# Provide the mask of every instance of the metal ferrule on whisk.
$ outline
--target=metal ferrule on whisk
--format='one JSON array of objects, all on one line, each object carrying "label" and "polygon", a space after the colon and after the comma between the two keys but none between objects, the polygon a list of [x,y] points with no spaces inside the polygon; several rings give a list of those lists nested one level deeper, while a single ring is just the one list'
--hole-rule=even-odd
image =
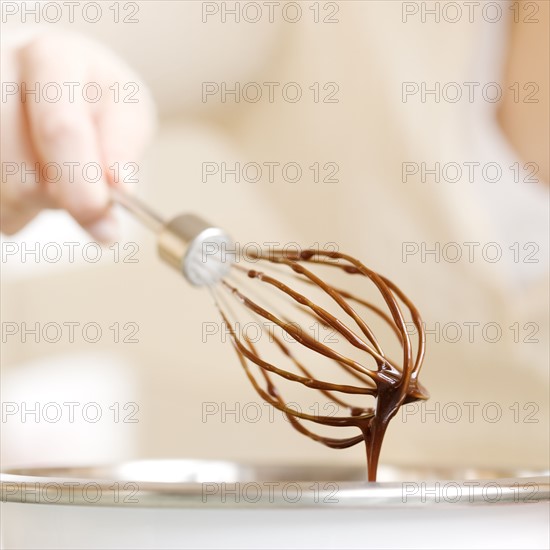
[{"label": "metal ferrule on whisk", "polygon": [[183,214],[166,223],[158,235],[158,249],[160,257],[169,264],[181,271],[190,283],[196,286],[202,286],[215,284],[227,274],[231,264],[230,259],[225,250],[232,248],[231,239],[222,229],[213,226],[201,218],[193,214]]}]

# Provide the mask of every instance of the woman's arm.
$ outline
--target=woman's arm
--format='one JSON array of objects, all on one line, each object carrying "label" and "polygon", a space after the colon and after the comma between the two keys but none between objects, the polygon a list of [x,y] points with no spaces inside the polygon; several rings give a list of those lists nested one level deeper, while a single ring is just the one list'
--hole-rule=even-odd
[{"label": "woman's arm", "polygon": [[550,179],[550,101],[549,97],[550,73],[550,2],[544,0],[535,2],[520,0],[512,21],[504,83],[505,96],[498,115],[500,124],[508,139],[525,162],[534,162],[539,166],[538,178],[548,183]]}]

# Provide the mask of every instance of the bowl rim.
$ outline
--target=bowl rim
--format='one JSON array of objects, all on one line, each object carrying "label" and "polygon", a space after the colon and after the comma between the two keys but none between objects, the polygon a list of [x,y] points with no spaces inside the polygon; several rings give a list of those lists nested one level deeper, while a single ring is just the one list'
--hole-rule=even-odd
[{"label": "bowl rim", "polygon": [[151,459],[90,466],[36,466],[7,468],[0,475],[0,502],[6,503],[85,506],[210,509],[215,508],[357,508],[449,505],[458,506],[515,504],[520,505],[550,501],[550,477],[548,471],[526,470],[492,470],[485,468],[457,468],[381,466],[381,475],[390,481],[368,482],[362,479],[366,468],[357,466],[308,464],[259,464],[218,460],[186,459]]}]

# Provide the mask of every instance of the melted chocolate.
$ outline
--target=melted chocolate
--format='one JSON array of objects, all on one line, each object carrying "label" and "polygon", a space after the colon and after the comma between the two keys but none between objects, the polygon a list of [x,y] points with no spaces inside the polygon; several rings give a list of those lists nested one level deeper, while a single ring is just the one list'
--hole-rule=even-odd
[{"label": "melted chocolate", "polygon": [[[316,379],[312,374],[293,354],[281,338],[272,334],[273,342],[294,365],[299,374],[291,373],[262,359],[256,346],[245,336],[238,336],[228,314],[216,299],[223,320],[230,330],[233,343],[245,373],[260,397],[277,409],[283,411],[294,428],[302,434],[331,448],[347,448],[364,441],[366,449],[369,481],[375,481],[382,442],[389,423],[402,404],[428,398],[428,394],[418,381],[418,376],[424,356],[425,339],[422,320],[417,309],[398,287],[384,277],[374,272],[352,257],[338,252],[307,250],[301,252],[276,250],[271,252],[248,254],[256,266],[266,262],[290,268],[301,281],[319,288],[330,297],[352,319],[363,335],[359,336],[339,319],[298,292],[270,275],[258,269],[247,269],[237,263],[235,267],[252,279],[273,287],[288,297],[316,320],[333,329],[355,347],[375,359],[376,369],[368,368],[310,336],[297,325],[266,310],[225,279],[221,285],[255,314],[277,325],[300,344],[332,360],[357,381],[357,385],[344,385]],[[326,397],[349,411],[347,416],[329,416],[309,415],[289,407],[275,385],[273,374],[319,391]],[[390,313],[345,291],[332,286],[308,269],[307,264],[327,265],[342,270],[348,274],[366,277],[376,286]],[[368,325],[353,309],[352,304],[360,304],[387,323],[398,338],[403,352],[400,364],[388,358]],[[327,426],[356,427],[360,433],[354,437],[331,438],[320,435],[306,428],[302,420]],[[367,395],[376,398],[376,407],[361,408],[351,405],[342,398],[333,394]],[[417,331],[415,355],[400,302],[404,304]],[[258,365],[265,387],[259,383],[251,371],[249,362]]]}]

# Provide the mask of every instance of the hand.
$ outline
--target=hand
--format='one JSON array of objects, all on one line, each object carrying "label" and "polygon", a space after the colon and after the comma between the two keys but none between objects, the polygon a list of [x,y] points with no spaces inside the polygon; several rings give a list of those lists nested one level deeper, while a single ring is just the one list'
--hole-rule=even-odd
[{"label": "hand", "polygon": [[2,49],[2,69],[1,138],[0,157],[2,165],[0,230],[11,235],[24,226],[44,208],[61,208],[67,210],[80,225],[100,242],[111,242],[117,238],[118,224],[111,210],[110,186],[126,186],[125,174],[135,172],[136,164],[155,127],[155,110],[151,96],[139,78],[117,57],[101,45],[78,35],[41,33],[19,44],[5,45]]}]

